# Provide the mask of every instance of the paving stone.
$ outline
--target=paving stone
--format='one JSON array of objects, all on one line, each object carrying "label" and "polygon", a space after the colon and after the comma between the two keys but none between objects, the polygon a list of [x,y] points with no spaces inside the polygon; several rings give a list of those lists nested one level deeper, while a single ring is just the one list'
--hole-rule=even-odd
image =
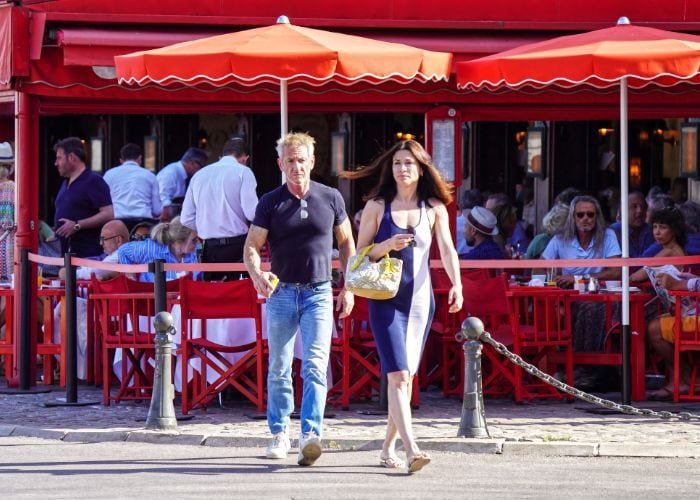
[{"label": "paving stone", "polygon": [[[506,399],[485,399],[486,424],[491,438],[484,440],[457,438],[462,406],[459,398],[443,398],[438,389],[421,392],[421,407],[413,412],[414,433],[420,446],[428,450],[446,450],[469,453],[510,453],[544,455],[675,456],[700,456],[700,427],[697,420],[671,420],[613,413],[579,401],[573,403],[546,401],[517,405]],[[187,420],[181,419],[175,432],[146,431],[145,426],[149,402],[124,402],[105,407],[100,404],[76,407],[44,407],[45,403],[60,399],[61,389],[49,393],[17,395],[0,395],[0,436],[16,435],[84,442],[92,442],[100,440],[214,446],[266,446],[270,436],[265,418],[249,418],[256,415],[254,405],[238,401],[224,401],[224,407],[215,404],[205,410],[193,410]],[[352,404],[350,411],[328,406],[323,435],[324,445],[331,450],[379,450],[384,436],[387,415],[378,414],[376,401]],[[667,411],[700,414],[700,403],[646,403],[635,406]],[[101,389],[80,384],[79,401],[101,401]],[[299,420],[292,419],[290,433],[294,442],[299,432]],[[619,393],[603,395],[619,401]]]}]

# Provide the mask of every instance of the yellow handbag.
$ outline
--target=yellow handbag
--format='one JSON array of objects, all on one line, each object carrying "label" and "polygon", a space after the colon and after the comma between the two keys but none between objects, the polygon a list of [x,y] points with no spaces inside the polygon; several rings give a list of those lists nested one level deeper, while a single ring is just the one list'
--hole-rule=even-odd
[{"label": "yellow handbag", "polygon": [[387,254],[380,260],[376,262],[371,262],[367,254],[375,245],[371,244],[364,249],[361,253],[350,258],[348,262],[345,278],[345,288],[356,295],[370,299],[381,300],[391,299],[397,294],[402,272],[402,263],[400,259],[391,257]]}]

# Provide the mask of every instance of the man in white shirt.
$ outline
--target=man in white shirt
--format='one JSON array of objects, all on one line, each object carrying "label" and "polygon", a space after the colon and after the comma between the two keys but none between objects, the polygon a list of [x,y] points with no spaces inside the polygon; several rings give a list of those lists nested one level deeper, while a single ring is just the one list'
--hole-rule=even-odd
[{"label": "man in white shirt", "polygon": [[152,220],[160,217],[162,210],[158,182],[154,174],[141,166],[143,156],[141,147],[130,142],[120,149],[120,165],[110,169],[105,173],[104,178],[109,187],[114,209],[114,217],[123,221],[129,231],[136,224],[145,220]]},{"label": "man in white shirt", "polygon": [[192,177],[198,170],[204,166],[208,158],[208,153],[201,149],[190,146],[179,161],[168,164],[159,171],[156,177],[158,182],[160,193],[160,198],[163,209],[161,220],[168,221],[180,213],[175,207],[185,195],[187,187],[187,179]]},{"label": "man in white shirt", "polygon": [[[197,172],[192,178],[184,200],[181,215],[182,224],[195,231],[204,242],[202,262],[234,263],[243,261],[243,247],[247,235],[249,223],[253,220],[258,200],[256,192],[256,180],[251,169],[240,162],[247,160],[248,152],[247,145],[242,138],[237,137],[229,140],[224,146],[222,159]],[[230,280],[240,276],[240,272],[222,272],[218,273],[204,273],[204,280]]]}]

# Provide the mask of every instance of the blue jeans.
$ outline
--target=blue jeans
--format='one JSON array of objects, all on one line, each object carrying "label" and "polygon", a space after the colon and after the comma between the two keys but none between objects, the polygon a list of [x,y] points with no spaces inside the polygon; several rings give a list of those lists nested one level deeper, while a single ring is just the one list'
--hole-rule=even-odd
[{"label": "blue jeans", "polygon": [[300,328],[303,347],[302,362],[303,391],[301,411],[301,433],[315,432],[320,438],[321,434],[327,390],[327,370],[332,332],[333,310],[332,288],[330,282],[311,284],[285,283],[280,282],[267,302],[266,310],[269,353],[267,417],[270,430],[274,434],[285,431],[289,426],[291,414],[294,408],[294,398],[291,373],[294,351],[295,332]]}]

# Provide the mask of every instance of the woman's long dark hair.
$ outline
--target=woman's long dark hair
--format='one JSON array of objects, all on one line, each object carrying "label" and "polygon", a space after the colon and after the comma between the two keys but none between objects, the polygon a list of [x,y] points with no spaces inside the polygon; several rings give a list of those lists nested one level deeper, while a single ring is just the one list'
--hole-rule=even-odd
[{"label": "woman's long dark hair", "polygon": [[397,194],[397,187],[393,175],[393,157],[396,152],[402,150],[409,151],[416,160],[423,174],[419,179],[417,193],[419,200],[426,201],[430,198],[437,198],[446,205],[452,201],[453,185],[442,178],[437,167],[433,163],[431,157],[419,143],[413,140],[405,140],[399,142],[380,155],[369,165],[358,170],[341,172],[340,177],[350,179],[358,179],[379,174],[379,183],[362,199],[366,201],[372,199],[382,199],[389,204]]}]

